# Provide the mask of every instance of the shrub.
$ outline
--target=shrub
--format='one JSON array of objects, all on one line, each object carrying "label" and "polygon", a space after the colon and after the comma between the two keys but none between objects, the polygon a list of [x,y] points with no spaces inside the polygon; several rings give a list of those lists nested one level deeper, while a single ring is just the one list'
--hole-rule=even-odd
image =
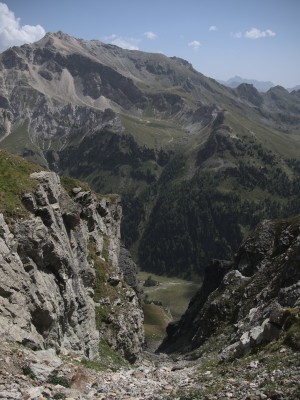
[{"label": "shrub", "polygon": [[60,385],[63,386],[67,388],[70,388],[70,384],[66,377],[62,376],[59,376],[57,372],[52,372],[54,373],[50,374],[47,380],[47,384],[48,383],[56,385]]},{"label": "shrub", "polygon": [[145,281],[143,285],[144,287],[148,287],[157,286],[159,285],[159,282],[153,279],[151,275],[149,275],[147,279]]}]

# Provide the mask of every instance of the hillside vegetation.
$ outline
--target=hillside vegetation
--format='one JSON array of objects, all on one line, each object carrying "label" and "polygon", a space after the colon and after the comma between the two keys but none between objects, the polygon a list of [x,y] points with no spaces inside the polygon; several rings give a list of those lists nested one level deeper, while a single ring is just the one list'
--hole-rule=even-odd
[{"label": "hillside vegetation", "polygon": [[30,174],[41,169],[39,166],[26,161],[20,157],[11,154],[5,151],[0,149],[0,212],[9,218],[14,217],[20,217],[27,214],[28,212],[22,201],[22,195],[26,192],[31,191],[38,186],[35,179],[30,178]]},{"label": "hillside vegetation", "polygon": [[227,258],[231,256],[252,227],[263,218],[288,217],[300,212],[299,198],[300,144],[300,90],[290,93],[281,87],[273,87],[265,93],[259,93],[251,84],[242,84],[235,89],[228,88],[196,71],[188,62],[179,58],[126,50],[96,41],[79,40],[60,32],[47,34],[40,42],[6,50],[0,57],[0,70],[2,74],[0,85],[0,134],[1,146],[63,174],[87,181],[97,192],[121,194],[124,212],[122,226],[123,239],[142,269],[150,272],[187,277],[201,275],[208,260],[214,257]]}]

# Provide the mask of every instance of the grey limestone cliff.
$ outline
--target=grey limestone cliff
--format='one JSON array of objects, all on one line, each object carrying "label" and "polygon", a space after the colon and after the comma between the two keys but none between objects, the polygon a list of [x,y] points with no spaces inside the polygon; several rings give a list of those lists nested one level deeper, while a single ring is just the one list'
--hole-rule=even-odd
[{"label": "grey limestone cliff", "polygon": [[221,358],[230,360],[256,350],[260,346],[266,345],[272,341],[281,340],[296,351],[300,351],[300,270],[299,266],[300,254],[300,218],[296,217],[290,220],[274,221],[263,221],[241,246],[232,262],[216,260],[208,265],[202,287],[192,300],[181,320],[170,324],[167,329],[168,336],[160,347],[160,351],[171,352],[185,352],[199,349],[208,341],[221,351]]},{"label": "grey limestone cliff", "polygon": [[30,177],[38,182],[37,190],[23,194],[23,202],[29,212],[21,218],[5,220],[3,214],[0,215],[0,337],[5,340],[17,342],[35,349],[54,348],[60,352],[74,351],[93,359],[99,356],[99,344],[106,342],[130,361],[135,361],[138,357],[144,340],[143,333],[143,316],[136,293],[125,281],[119,266],[121,205],[118,196],[100,196],[76,186],[70,190],[71,195],[62,187],[60,179],[55,173],[43,171],[34,173]]}]

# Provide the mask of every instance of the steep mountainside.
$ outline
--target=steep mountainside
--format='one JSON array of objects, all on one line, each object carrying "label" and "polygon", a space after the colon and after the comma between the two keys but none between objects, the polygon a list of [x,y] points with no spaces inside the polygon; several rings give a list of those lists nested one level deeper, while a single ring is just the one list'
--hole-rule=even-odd
[{"label": "steep mountainside", "polygon": [[233,261],[229,262],[215,260],[209,264],[206,270],[203,286],[191,301],[187,310],[180,320],[169,325],[167,329],[168,336],[162,344],[159,350],[169,352],[184,352],[193,350],[201,354],[201,347],[208,343],[214,343],[214,348],[221,350],[221,360],[231,360],[257,350],[272,341],[277,341],[289,346],[295,351],[300,351],[300,271],[299,267],[300,249],[300,216],[290,220],[270,221],[266,220],[257,227],[239,249]]},{"label": "steep mountainside", "polygon": [[0,138],[2,147],[33,160],[58,172],[88,181],[95,190],[105,193],[115,192],[122,195],[124,214],[122,229],[124,239],[142,268],[159,273],[186,275],[201,274],[207,261],[213,257],[229,258],[246,233],[263,217],[285,217],[300,212],[299,198],[300,142],[300,93],[296,91],[291,93],[280,87],[274,87],[264,94],[259,93],[252,85],[244,84],[235,89],[227,88],[197,72],[187,61],[174,57],[126,50],[99,42],[76,39],[60,32],[47,34],[40,42],[9,49],[0,55]]},{"label": "steep mountainside", "polygon": [[[134,361],[139,357],[144,340],[143,325],[143,316],[133,278],[128,284],[122,270],[125,264],[123,255],[120,266],[120,229],[121,211],[119,196],[99,196],[69,178],[63,180],[64,188],[55,172],[43,171],[19,158],[0,150],[0,278],[0,335],[2,340],[16,342],[34,349],[54,348],[59,352],[74,352],[91,359],[97,359],[107,346],[119,352],[129,361]],[[126,261],[126,276],[134,276],[134,270],[130,271],[130,262]]]}]

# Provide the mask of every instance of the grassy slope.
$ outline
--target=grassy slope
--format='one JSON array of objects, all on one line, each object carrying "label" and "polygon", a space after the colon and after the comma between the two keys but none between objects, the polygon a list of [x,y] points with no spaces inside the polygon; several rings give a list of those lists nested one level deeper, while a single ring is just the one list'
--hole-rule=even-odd
[{"label": "grassy slope", "polygon": [[[179,319],[180,317],[186,309],[191,298],[199,288],[200,284],[176,278],[163,277],[152,274],[151,275],[153,279],[160,283],[159,286],[147,287],[143,287],[144,297],[146,297],[148,303],[143,305],[144,317],[144,326],[147,343],[149,347],[155,349],[166,335],[166,328],[169,322],[173,319]],[[140,271],[138,275],[140,281],[143,282],[148,278],[149,273]],[[150,301],[161,302],[163,307],[153,303]]]},{"label": "grassy slope", "polygon": [[[143,287],[144,295],[147,295],[148,301],[152,300],[162,302],[163,306],[167,308],[170,312],[172,316],[175,320],[179,318],[183,313],[186,309],[189,302],[191,298],[196,292],[200,288],[200,283],[197,283],[173,277],[168,277],[151,274],[151,277],[158,282],[159,282],[159,286],[147,287]],[[150,274],[146,272],[140,271],[138,277],[141,282],[145,281]]]},{"label": "grassy slope", "polygon": [[28,120],[26,120],[15,128],[11,134],[4,139],[1,143],[1,147],[5,149],[10,152],[17,154],[22,155],[26,153],[26,158],[30,161],[41,165],[46,166],[47,164],[44,158],[40,149],[31,141],[28,128],[29,128],[29,124]]},{"label": "grassy slope", "polygon": [[12,155],[3,150],[0,150],[0,212],[4,213],[8,217],[19,217],[27,213],[27,211],[22,203],[21,199],[21,195],[36,188],[37,183],[34,179],[30,178],[30,173],[41,170],[41,167],[31,163],[17,156]]},{"label": "grassy slope", "polygon": [[167,147],[176,140],[186,135],[185,130],[178,124],[175,121],[169,120],[150,118],[137,118],[127,115],[123,114],[121,118],[124,127],[126,132],[133,135],[138,144],[145,145],[150,148],[159,148],[167,146]]}]

